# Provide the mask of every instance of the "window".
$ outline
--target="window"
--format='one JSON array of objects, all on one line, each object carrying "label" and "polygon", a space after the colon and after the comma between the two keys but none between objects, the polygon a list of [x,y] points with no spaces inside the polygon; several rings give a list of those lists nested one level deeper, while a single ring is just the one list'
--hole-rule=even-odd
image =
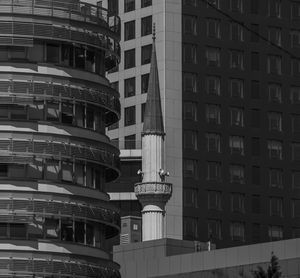
[{"label": "window", "polygon": [[300,143],[292,143],[292,160],[297,161],[299,161],[300,159]]},{"label": "window", "polygon": [[281,0],[269,0],[268,3],[268,15],[271,17],[275,17],[280,18],[281,16]]},{"label": "window", "polygon": [[135,106],[133,106],[125,108],[124,112],[125,126],[134,125],[136,122],[135,112],[136,110]]},{"label": "window", "polygon": [[268,141],[268,148],[269,158],[272,159],[277,159],[281,160],[282,158],[282,142],[280,141],[279,141],[272,140]]},{"label": "window", "polygon": [[221,220],[209,219],[208,220],[208,238],[211,240],[220,240],[222,238],[221,233]]},{"label": "window", "polygon": [[108,11],[109,15],[116,14],[118,14],[118,4],[119,0],[108,0]]},{"label": "window", "polygon": [[222,209],[222,205],[221,192],[217,191],[208,191],[208,209],[213,210],[221,211]]},{"label": "window", "polygon": [[184,159],[183,164],[184,168],[184,172],[183,173],[185,178],[198,178],[198,165],[197,160],[188,159]]},{"label": "window", "polygon": [[124,80],[124,94],[125,98],[130,97],[135,95],[135,77],[127,79]]},{"label": "window", "polygon": [[197,120],[197,103],[193,102],[184,102],[183,107],[183,112],[184,120],[198,121]]},{"label": "window", "polygon": [[184,207],[188,207],[197,208],[198,206],[198,190],[193,188],[183,188],[183,201]]},{"label": "window", "polygon": [[133,20],[134,21],[126,22],[124,25],[124,39],[125,41],[130,40],[135,38],[135,21]]},{"label": "window", "polygon": [[243,127],[244,125],[244,110],[241,108],[235,107],[231,107],[230,110],[230,116],[231,126]]},{"label": "window", "polygon": [[295,2],[295,1],[291,3],[291,14],[293,19],[299,19],[300,17],[300,4],[299,2]]},{"label": "window", "polygon": [[7,177],[8,175],[8,165],[6,164],[0,164],[0,177]]},{"label": "window", "polygon": [[9,47],[8,52],[8,59],[13,60],[26,60],[28,57],[28,49],[24,47],[19,47],[15,46],[13,47]]},{"label": "window", "polygon": [[206,135],[207,147],[207,151],[210,152],[215,152],[220,153],[220,134],[212,133],[207,133]]},{"label": "window", "polygon": [[197,45],[191,44],[183,44],[183,62],[186,63],[197,64]]},{"label": "window", "polygon": [[206,119],[208,123],[219,124],[221,123],[220,118],[220,106],[218,105],[211,104],[207,104],[206,107]]},{"label": "window", "polygon": [[142,124],[144,121],[144,117],[145,113],[146,103],[142,103],[141,108],[141,120]]},{"label": "window", "polygon": [[207,94],[212,95],[220,95],[220,77],[216,76],[207,76],[206,79],[206,90]]},{"label": "window", "polygon": [[26,224],[24,223],[9,223],[9,227],[10,235],[11,238],[26,238]]},{"label": "window", "polygon": [[292,30],[290,33],[291,43],[291,47],[294,48],[299,48],[300,46],[300,30]]},{"label": "window", "polygon": [[59,58],[59,54],[60,50],[59,45],[51,44],[47,44],[46,47],[46,61],[50,63],[58,63],[60,62]]},{"label": "window", "polygon": [[259,29],[259,25],[257,24],[251,24],[251,30],[252,30],[250,38],[251,42],[255,43],[258,42],[259,42],[259,34],[260,30]]},{"label": "window", "polygon": [[148,89],[149,78],[149,74],[143,74],[141,77],[141,92],[142,94],[147,93]]},{"label": "window", "polygon": [[136,140],[136,136],[134,133],[133,135],[125,136],[124,138],[124,142],[125,144],[124,145],[125,149],[135,149],[136,147],[135,148]]},{"label": "window", "polygon": [[269,27],[268,30],[268,37],[269,41],[276,45],[281,46],[281,28],[273,27]]},{"label": "window", "polygon": [[197,34],[197,17],[195,16],[187,15],[183,15],[183,30],[184,34],[192,35],[196,36]]},{"label": "window", "polygon": [[141,51],[141,63],[142,65],[150,63],[151,61],[152,44],[144,46],[142,46]]},{"label": "window", "polygon": [[219,48],[209,47],[206,50],[206,61],[208,66],[215,66],[219,67],[220,65],[220,50]]},{"label": "window", "polygon": [[273,55],[269,55],[267,59],[267,65],[268,73],[270,74],[281,75],[282,73],[282,57],[280,56]]},{"label": "window", "polygon": [[242,13],[243,11],[243,0],[230,0],[230,7],[231,11],[236,12]]},{"label": "window", "polygon": [[251,52],[251,70],[254,71],[259,71],[260,69],[260,57],[258,52]]},{"label": "window", "polygon": [[213,38],[220,38],[220,21],[219,19],[209,18],[206,20],[207,24],[207,36]]},{"label": "window", "polygon": [[259,195],[252,195],[251,204],[252,202],[252,213],[259,214],[260,212],[261,203],[261,199]]},{"label": "window", "polygon": [[277,226],[273,225],[268,227],[268,236],[270,241],[275,241],[284,239],[283,238],[283,230],[282,226]]},{"label": "window", "polygon": [[250,9],[252,14],[258,14],[259,12],[259,6],[260,0],[251,0],[251,5]]},{"label": "window", "polygon": [[300,87],[291,87],[290,91],[290,95],[291,103],[296,104],[300,104]]},{"label": "window", "polygon": [[184,217],[183,220],[183,236],[185,240],[194,240],[198,238],[198,222],[197,218],[189,217]]},{"label": "window", "polygon": [[300,218],[300,199],[296,200],[293,200],[292,203],[292,216],[295,218]]},{"label": "window", "polygon": [[269,97],[268,97],[270,102],[281,103],[282,101],[282,97],[281,86],[280,84],[272,83],[270,84],[268,84],[268,91]]},{"label": "window", "polygon": [[260,154],[260,138],[254,137],[251,139],[252,155],[255,156],[259,156]]},{"label": "window", "polygon": [[244,30],[240,23],[232,22],[230,24],[230,39],[233,41],[237,41],[241,42],[244,41]]},{"label": "window", "polygon": [[135,67],[135,49],[130,49],[132,50],[128,50],[124,52],[124,61],[125,59],[124,65],[124,69],[128,69],[134,67]]},{"label": "window", "polygon": [[259,243],[261,240],[261,225],[258,223],[253,223],[252,228],[252,242],[255,243]]},{"label": "window", "polygon": [[291,72],[293,76],[299,77],[300,75],[300,59],[292,59],[291,62]]},{"label": "window", "polygon": [[269,201],[270,203],[270,215],[273,216],[277,216],[282,217],[283,215],[283,199],[281,198],[275,197],[271,197]]},{"label": "window", "polygon": [[145,36],[151,34],[152,34],[152,16],[146,16],[148,17],[143,17],[141,20],[141,36]]},{"label": "window", "polygon": [[244,81],[240,79],[230,79],[230,89],[231,97],[236,98],[244,98]]},{"label": "window", "polygon": [[129,12],[135,10],[135,0],[124,0],[124,13]]},{"label": "window", "polygon": [[282,131],[282,114],[277,112],[269,112],[268,114],[269,130],[272,131]]},{"label": "window", "polygon": [[300,228],[294,227],[292,229],[292,237],[295,238],[300,238]]},{"label": "window", "polygon": [[260,185],[260,167],[258,166],[252,166],[252,184],[256,185]]},{"label": "window", "polygon": [[231,222],[230,227],[230,235],[232,240],[237,241],[244,241],[245,239],[245,224],[242,222]]},{"label": "window", "polygon": [[260,99],[260,82],[256,80],[252,80],[251,83],[251,98],[254,99]]},{"label": "window", "polygon": [[144,8],[152,5],[152,0],[141,0],[141,8]]},{"label": "window", "polygon": [[244,138],[239,136],[230,136],[229,141],[230,150],[231,154],[235,154],[244,155]]},{"label": "window", "polygon": [[236,183],[243,184],[245,183],[245,167],[243,165],[231,164],[229,167],[230,178],[230,182],[232,183]]},{"label": "window", "polygon": [[251,112],[251,124],[253,128],[259,128],[260,126],[260,117],[261,119],[260,114],[261,114],[260,110],[256,109],[252,109]]},{"label": "window", "polygon": [[240,51],[235,50],[231,50],[230,53],[230,68],[234,69],[238,69],[243,70],[244,68],[244,53]]},{"label": "window", "polygon": [[297,133],[300,132],[300,114],[295,114],[293,115],[292,116],[292,129],[293,133]]},{"label": "window", "polygon": [[231,211],[233,212],[244,213],[245,211],[245,196],[244,194],[236,193],[232,193],[231,196]]},{"label": "window", "polygon": [[67,103],[62,103],[61,108],[61,119],[62,123],[71,124],[73,123],[73,104]]},{"label": "window", "polygon": [[269,185],[270,187],[281,188],[283,187],[283,170],[281,169],[280,169],[273,168],[269,169]]},{"label": "window", "polygon": [[183,138],[184,148],[187,149],[197,150],[198,148],[198,133],[196,131],[188,130],[184,130],[183,133]]},{"label": "window", "polygon": [[293,171],[292,174],[292,182],[293,188],[300,188],[300,171]]},{"label": "window", "polygon": [[221,164],[220,162],[210,161],[208,162],[207,163],[207,180],[214,181],[220,181],[221,179]]},{"label": "window", "polygon": [[197,74],[195,73],[184,73],[183,76],[183,86],[184,92],[188,92],[195,93],[197,92],[197,87],[198,83],[197,78]]}]

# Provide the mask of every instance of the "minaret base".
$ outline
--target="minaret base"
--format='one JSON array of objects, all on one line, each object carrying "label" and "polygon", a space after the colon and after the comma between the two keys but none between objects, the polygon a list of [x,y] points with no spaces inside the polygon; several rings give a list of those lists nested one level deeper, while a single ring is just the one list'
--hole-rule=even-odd
[{"label": "minaret base", "polygon": [[164,232],[164,217],[165,211],[158,206],[154,205],[146,205],[142,211],[142,222],[143,227],[142,231],[143,231],[142,237],[143,241],[153,240],[161,238],[163,238]]}]

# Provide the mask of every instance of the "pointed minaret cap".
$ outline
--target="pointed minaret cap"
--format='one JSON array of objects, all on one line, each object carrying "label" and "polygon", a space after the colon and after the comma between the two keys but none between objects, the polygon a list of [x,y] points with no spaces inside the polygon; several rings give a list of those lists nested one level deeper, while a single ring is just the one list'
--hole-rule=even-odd
[{"label": "pointed minaret cap", "polygon": [[153,39],[152,50],[151,63],[149,81],[148,86],[147,99],[145,109],[144,118],[144,122],[142,135],[155,134],[164,136],[165,135],[163,123],[163,118],[161,104],[160,92],[159,81],[156,52],[155,43],[156,36],[155,35],[155,24],[153,24]]}]

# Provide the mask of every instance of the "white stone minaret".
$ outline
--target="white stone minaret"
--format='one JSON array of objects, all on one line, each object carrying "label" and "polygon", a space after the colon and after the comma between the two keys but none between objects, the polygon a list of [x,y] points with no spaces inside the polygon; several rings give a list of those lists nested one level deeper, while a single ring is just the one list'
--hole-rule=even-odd
[{"label": "white stone minaret", "polygon": [[169,173],[165,171],[164,158],[164,139],[165,135],[163,123],[163,119],[161,105],[159,82],[155,44],[155,25],[153,28],[153,39],[151,63],[146,105],[145,109],[143,130],[142,137],[142,170],[139,170],[138,174],[142,175],[142,182],[135,184],[135,193],[143,208],[142,213],[142,235],[143,241],[159,239],[165,237],[164,227],[165,205],[171,196],[172,186],[171,184],[165,182],[165,178]]}]

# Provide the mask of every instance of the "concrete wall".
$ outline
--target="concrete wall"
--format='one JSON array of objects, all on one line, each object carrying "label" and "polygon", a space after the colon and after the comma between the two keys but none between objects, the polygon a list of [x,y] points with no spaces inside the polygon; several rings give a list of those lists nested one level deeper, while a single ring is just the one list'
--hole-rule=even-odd
[{"label": "concrete wall", "polygon": [[[122,278],[142,278],[146,277],[165,278],[189,278],[193,277],[202,278],[215,278],[224,277],[228,278],[253,277],[251,271],[256,269],[258,264],[266,268],[270,260],[272,251],[279,258],[283,278],[300,278],[300,238],[289,240],[265,243],[238,247],[193,253],[193,248],[184,241],[173,241],[169,242],[165,240],[152,241],[124,246],[118,246],[114,248],[114,260],[121,265],[121,272]],[[182,255],[173,255],[178,252],[191,253]],[[180,248],[180,242],[182,242],[182,246]]]}]

